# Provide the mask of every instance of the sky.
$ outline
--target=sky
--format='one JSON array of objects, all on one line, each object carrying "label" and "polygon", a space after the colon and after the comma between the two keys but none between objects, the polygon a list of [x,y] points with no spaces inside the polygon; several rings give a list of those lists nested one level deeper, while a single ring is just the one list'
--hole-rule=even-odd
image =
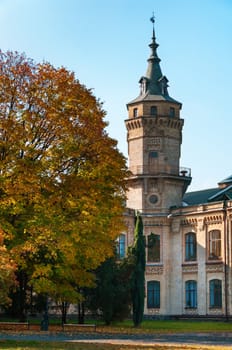
[{"label": "sky", "polygon": [[3,52],[7,50],[23,52],[37,63],[47,61],[57,67],[63,66],[74,72],[77,79],[88,88],[92,88],[94,94],[103,104],[109,124],[107,129],[110,136],[118,141],[118,148],[127,157],[126,131],[124,121],[127,117],[126,104],[139,95],[139,78],[145,74],[150,53],[149,45],[152,35],[152,24],[149,19],[154,11],[156,39],[159,44],[158,50],[162,72],[169,80],[169,96],[183,103],[181,116],[184,120],[183,137],[180,166],[191,168],[193,180],[189,190],[192,191],[216,187],[218,182],[232,174],[231,154],[232,146],[232,72],[232,0],[0,0],[0,47]]}]

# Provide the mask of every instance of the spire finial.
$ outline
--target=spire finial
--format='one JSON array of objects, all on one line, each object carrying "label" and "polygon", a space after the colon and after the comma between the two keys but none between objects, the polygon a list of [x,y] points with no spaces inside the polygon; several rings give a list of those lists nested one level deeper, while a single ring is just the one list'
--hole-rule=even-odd
[{"label": "spire finial", "polygon": [[152,17],[150,19],[151,23],[152,21],[153,27],[153,37],[154,35],[154,27],[155,19],[154,12],[153,10]]}]

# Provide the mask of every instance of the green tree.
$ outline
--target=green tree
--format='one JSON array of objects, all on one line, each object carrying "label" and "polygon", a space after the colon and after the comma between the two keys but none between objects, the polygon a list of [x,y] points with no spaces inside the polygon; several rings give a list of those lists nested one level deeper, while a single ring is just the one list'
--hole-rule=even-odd
[{"label": "green tree", "polygon": [[134,241],[134,245],[132,249],[132,254],[134,261],[134,270],[132,275],[131,286],[132,295],[133,315],[133,322],[135,327],[138,327],[141,323],[143,319],[144,308],[145,286],[145,241],[143,233],[143,224],[141,215],[137,213],[135,229],[134,237],[135,235]]},{"label": "green tree", "polygon": [[85,86],[81,85],[74,75],[63,67],[55,68],[49,63],[37,64],[32,60],[16,52],[0,53],[0,226],[7,238],[6,247],[17,265],[17,276],[21,293],[21,316],[26,310],[26,298],[27,290],[33,288],[34,292],[51,296],[60,303],[77,301],[81,297],[78,288],[92,285],[93,279],[92,270],[96,268],[107,258],[113,254],[112,242],[119,234],[123,227],[122,215],[124,207],[127,170],[125,159],[117,148],[117,142],[109,137],[105,129],[107,125],[102,105]]},{"label": "green tree", "polygon": [[131,266],[126,259],[119,261],[116,260],[116,256],[114,256],[102,263],[95,272],[96,276],[96,288],[88,289],[85,293],[87,308],[98,315],[98,311],[107,325],[108,325],[115,320],[122,320],[129,315],[131,303],[130,286],[128,282],[130,280],[131,270]]}]

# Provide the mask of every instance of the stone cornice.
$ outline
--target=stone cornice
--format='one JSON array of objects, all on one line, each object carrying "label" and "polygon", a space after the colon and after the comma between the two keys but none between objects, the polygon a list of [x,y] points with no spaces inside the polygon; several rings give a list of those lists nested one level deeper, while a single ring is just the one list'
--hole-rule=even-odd
[{"label": "stone cornice", "polygon": [[149,129],[155,126],[157,127],[168,129],[166,128],[181,130],[184,122],[183,119],[171,118],[167,116],[159,116],[157,117],[139,117],[131,119],[128,119],[125,121],[127,130],[128,131],[135,129],[137,129],[143,127],[148,127]]}]

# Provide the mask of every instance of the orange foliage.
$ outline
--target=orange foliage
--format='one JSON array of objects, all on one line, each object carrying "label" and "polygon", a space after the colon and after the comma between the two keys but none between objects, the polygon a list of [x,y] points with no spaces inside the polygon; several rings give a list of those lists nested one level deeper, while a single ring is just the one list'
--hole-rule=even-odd
[{"label": "orange foliage", "polygon": [[55,294],[60,284],[67,291],[75,285],[82,286],[91,284],[92,277],[89,271],[96,268],[99,264],[112,254],[112,243],[123,228],[122,218],[125,196],[125,179],[127,175],[126,163],[124,158],[117,148],[117,143],[107,135],[105,128],[107,124],[104,119],[105,115],[101,104],[86,87],[80,84],[73,74],[64,68],[55,68],[48,63],[38,64],[18,53],[0,52],[0,220],[0,224],[7,236],[7,251],[13,254],[19,270],[26,271],[30,283],[39,292],[49,292]]}]

